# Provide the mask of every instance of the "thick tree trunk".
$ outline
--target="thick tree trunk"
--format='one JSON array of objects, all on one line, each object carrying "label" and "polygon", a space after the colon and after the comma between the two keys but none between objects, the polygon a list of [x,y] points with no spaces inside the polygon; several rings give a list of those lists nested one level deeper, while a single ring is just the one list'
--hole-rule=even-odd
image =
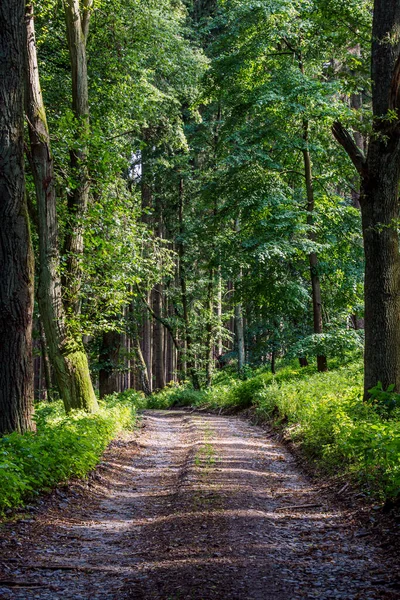
[{"label": "thick tree trunk", "polygon": [[108,331],[103,333],[102,338],[102,342],[99,355],[99,360],[101,367],[99,373],[99,393],[101,399],[106,395],[112,394],[120,391],[119,380],[120,371],[119,368],[121,343],[122,339],[121,333],[114,331]]},{"label": "thick tree trunk", "polygon": [[368,390],[380,381],[385,388],[394,383],[396,391],[400,393],[400,264],[398,234],[399,209],[398,192],[400,168],[400,41],[397,33],[400,28],[400,0],[393,1],[375,0],[373,14],[372,49],[372,83],[373,127],[366,158],[352,135],[339,123],[334,124],[332,130],[337,141],[344,147],[361,177],[361,192],[360,199],[362,218],[365,258],[365,313],[364,396],[368,399]]},{"label": "thick tree trunk", "polygon": [[[315,252],[309,253],[309,260],[312,289],[313,315],[314,333],[319,334],[323,333],[322,303],[320,282],[318,270],[318,260]],[[304,121],[303,126],[303,137],[304,141],[303,156],[306,185],[307,203],[307,224],[311,227],[314,221],[313,217],[314,207],[315,207],[311,160],[308,145],[308,132],[309,126],[308,121]],[[326,356],[322,355],[317,355],[317,367],[319,372],[323,372],[327,370],[327,363]],[[310,230],[309,237],[311,241],[315,241],[315,234]]]},{"label": "thick tree trunk", "polygon": [[90,412],[97,409],[97,403],[90,377],[88,361],[81,340],[77,339],[68,332],[62,301],[58,239],[55,183],[49,135],[39,79],[34,30],[33,6],[28,4],[26,17],[27,27],[27,74],[26,101],[31,153],[30,161],[34,179],[37,200],[39,251],[38,303],[48,346],[49,356],[56,375],[57,385],[67,412],[73,408],[84,409]]},{"label": "thick tree trunk", "polygon": [[0,423],[0,434],[15,431],[23,432],[34,428],[32,420],[33,404],[32,321],[33,305],[33,258],[25,193],[24,166],[24,118],[23,107],[25,30],[24,25],[24,2],[20,0],[3,0],[0,4],[0,216]]},{"label": "thick tree trunk", "polygon": [[72,109],[77,120],[76,147],[70,149],[71,170],[74,180],[74,187],[68,195],[68,225],[65,240],[64,252],[67,259],[67,267],[65,276],[64,287],[67,291],[63,298],[67,311],[76,314],[80,313],[80,291],[82,280],[82,270],[81,263],[84,246],[84,221],[89,201],[90,179],[87,163],[88,157],[88,139],[90,130],[86,47],[89,25],[92,0],[64,0],[65,16],[72,80]]},{"label": "thick tree trunk", "polygon": [[398,194],[399,168],[399,157],[395,163],[388,155],[383,161],[384,147],[376,155],[374,171],[362,185],[362,220],[364,240],[365,260],[365,393],[380,381],[385,389],[393,383],[400,392],[400,259],[397,227],[399,218]]}]

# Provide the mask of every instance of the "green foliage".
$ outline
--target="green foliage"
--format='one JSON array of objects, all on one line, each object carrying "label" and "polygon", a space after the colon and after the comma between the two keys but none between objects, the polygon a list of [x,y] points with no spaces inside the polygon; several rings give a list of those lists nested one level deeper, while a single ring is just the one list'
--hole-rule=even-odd
[{"label": "green foliage", "polygon": [[129,399],[115,395],[107,398],[105,402],[101,402],[100,410],[93,415],[79,410],[66,417],[61,402],[47,404],[43,403],[37,406],[35,416],[38,431],[31,433],[19,434],[15,432],[0,439],[0,516],[6,509],[19,506],[28,499],[34,497],[42,490],[49,490],[57,484],[72,477],[83,477],[94,468],[107,445],[119,431],[133,427],[136,419],[136,409],[144,402],[139,393],[134,393]]},{"label": "green foliage", "polygon": [[343,356],[347,353],[357,353],[362,356],[364,344],[364,330],[340,329],[339,330],[331,331],[321,334],[313,334],[305,337],[300,340],[291,347],[289,352],[289,356],[316,356],[320,355],[337,356]]},{"label": "green foliage", "polygon": [[388,386],[387,390],[384,390],[381,381],[377,385],[369,390],[370,396],[368,400],[369,402],[380,415],[383,418],[390,418],[396,409],[400,409],[400,395],[394,391],[394,384]]},{"label": "green foliage", "polygon": [[188,384],[175,385],[170,384],[161,391],[152,395],[149,399],[148,404],[149,408],[162,409],[177,406],[191,406],[199,402],[204,402],[204,399],[207,397],[205,392],[193,390]]},{"label": "green foliage", "polygon": [[[226,326],[239,302],[243,306],[247,356],[251,366],[268,363],[272,352],[277,358],[289,352],[303,356],[343,353],[361,345],[346,329],[348,314],[362,316],[363,264],[359,210],[354,207],[354,171],[331,135],[332,121],[340,120],[351,130],[365,133],[369,103],[369,57],[364,41],[370,34],[371,14],[369,1],[339,3],[334,0],[183,2],[179,0],[97,0],[93,5],[87,46],[90,107],[90,134],[86,140],[92,196],[83,226],[84,252],[80,259],[84,277],[80,288],[82,313],[70,326],[93,339],[91,362],[93,367],[103,331],[127,331],[125,306],[134,304],[138,322],[145,311],[136,291],[138,285],[144,298],[159,283],[163,297],[162,316],[180,341],[185,330],[190,338],[190,347],[181,363],[195,363],[200,382],[210,362],[210,346],[231,350],[232,334]],[[77,123],[70,106],[71,82],[63,13],[57,0],[39,0],[35,7],[40,69],[55,161],[61,239],[67,228],[67,192],[78,184],[70,166],[70,150],[76,143]],[[317,252],[324,311],[324,326],[334,322],[335,332],[313,337],[312,301],[308,259],[310,252]],[[307,201],[302,157],[305,120],[308,126],[315,201],[312,224],[307,216]],[[361,109],[350,109],[352,96],[363,94]],[[185,286],[185,303],[182,297],[182,279]]]}]

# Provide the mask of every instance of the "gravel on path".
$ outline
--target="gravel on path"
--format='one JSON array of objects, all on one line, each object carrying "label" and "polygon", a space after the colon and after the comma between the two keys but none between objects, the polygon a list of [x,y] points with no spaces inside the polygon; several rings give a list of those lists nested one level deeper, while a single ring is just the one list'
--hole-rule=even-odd
[{"label": "gravel on path", "polygon": [[6,522],[0,528],[0,598],[15,600],[85,600],[295,600],[304,598],[323,600],[393,600],[400,597],[400,575],[382,553],[348,517],[301,471],[292,455],[262,429],[240,418],[175,411],[144,411],[140,433],[127,435],[112,443],[89,483],[77,483],[59,489],[18,522]]}]

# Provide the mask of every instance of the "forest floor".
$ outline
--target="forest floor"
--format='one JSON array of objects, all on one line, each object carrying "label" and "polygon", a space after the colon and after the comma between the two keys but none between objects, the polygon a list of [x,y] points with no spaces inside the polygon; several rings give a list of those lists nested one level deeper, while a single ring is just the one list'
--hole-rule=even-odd
[{"label": "forest floor", "polygon": [[175,411],[144,411],[141,430],[116,440],[107,450],[100,465],[88,482],[77,482],[57,490],[15,520],[10,520],[0,526],[0,598],[16,600],[35,599],[236,600],[354,599],[377,600],[400,598],[400,575],[368,529],[362,529],[352,513],[336,503],[322,487],[303,472],[292,455],[269,433],[241,418]]}]

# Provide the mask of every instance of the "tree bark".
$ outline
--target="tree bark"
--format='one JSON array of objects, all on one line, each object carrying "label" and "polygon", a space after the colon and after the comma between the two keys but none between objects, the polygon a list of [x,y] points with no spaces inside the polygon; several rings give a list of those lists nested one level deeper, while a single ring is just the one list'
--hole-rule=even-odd
[{"label": "tree bark", "polygon": [[89,28],[92,0],[64,0],[65,17],[72,78],[72,109],[77,122],[77,146],[70,149],[70,159],[72,175],[74,179],[74,187],[68,195],[68,225],[65,240],[64,252],[67,259],[67,266],[63,284],[68,293],[64,295],[64,304],[68,312],[75,314],[80,313],[80,291],[82,280],[82,269],[81,264],[84,247],[84,222],[88,206],[90,186],[90,178],[87,164],[88,158],[88,139],[90,131],[86,44]]},{"label": "tree bark", "polygon": [[27,67],[26,106],[30,143],[30,162],[34,179],[37,202],[37,220],[39,243],[39,269],[37,298],[48,347],[50,360],[55,371],[58,388],[67,412],[73,408],[84,409],[90,412],[97,410],[97,403],[90,377],[88,361],[83,346],[82,341],[68,331],[62,300],[58,238],[55,181],[49,135],[39,78],[34,28],[33,5],[28,4],[26,11],[27,41]]},{"label": "tree bark", "polygon": [[192,380],[194,389],[199,390],[200,386],[199,380],[194,362],[194,358],[191,353],[192,342],[189,317],[189,311],[184,260],[184,255],[185,253],[183,240],[184,230],[184,216],[183,212],[184,208],[184,190],[183,179],[181,176],[179,183],[179,208],[178,212],[179,226],[179,232],[180,238],[178,244],[179,268],[179,274],[184,327],[184,357],[183,359],[186,364],[186,368]]},{"label": "tree bark", "polygon": [[[165,333],[163,323],[163,302],[164,288],[163,283],[157,283],[152,292],[152,297],[153,311],[155,320],[153,324],[153,367],[155,390],[162,390],[165,386],[165,362],[164,343]],[[155,194],[154,232],[158,239],[164,238],[163,217],[163,207],[159,197]]]},{"label": "tree bark", "polygon": [[140,375],[140,380],[141,388],[145,395],[148,396],[152,393],[148,376],[147,366],[143,356],[138,337],[136,337],[136,350],[139,362],[138,366]]},{"label": "tree bark", "polygon": [[[400,392],[400,328],[399,324],[400,306],[400,260],[397,228],[399,219],[398,198],[398,183],[400,175],[399,162],[400,156],[395,160],[388,156],[383,143],[381,149],[377,152],[375,157],[369,156],[369,177],[363,181],[361,195],[363,237],[364,235],[365,265],[365,394],[381,380],[385,390],[390,384],[395,384],[396,390]],[[382,160],[385,154],[387,160]]]},{"label": "tree bark", "polygon": [[23,432],[35,428],[32,420],[33,406],[32,319],[33,311],[33,256],[30,238],[29,221],[25,193],[24,164],[24,114],[23,109],[25,29],[24,24],[24,0],[2,0],[0,7],[0,219],[0,410],[0,434],[15,431]]},{"label": "tree bark", "polygon": [[271,372],[274,376],[276,373],[276,352],[275,348],[274,348],[271,353]]},{"label": "tree bark", "polygon": [[43,368],[46,390],[46,399],[49,403],[53,401],[53,392],[51,374],[51,368],[48,355],[47,349],[47,345],[43,325],[41,320],[39,317],[39,331],[40,335],[41,357]]},{"label": "tree bark", "polygon": [[400,98],[400,41],[397,33],[400,27],[400,0],[393,1],[375,0],[373,15],[372,48],[372,85],[373,131],[369,143],[366,158],[350,133],[339,123],[335,123],[332,129],[335,138],[345,149],[361,177],[361,191],[360,198],[365,257],[365,318],[364,397],[368,398],[370,389],[380,381],[385,389],[394,383],[396,391],[400,391],[400,261],[398,235],[399,217],[398,189],[400,173],[400,125],[399,120]]},{"label": "tree bark", "polygon": [[[143,349],[143,356],[146,366],[147,372],[147,376],[149,383],[149,388],[152,392],[152,322],[148,312],[145,308],[143,318],[143,335],[142,339]],[[151,299],[148,293],[146,301],[149,306],[149,304]]]},{"label": "tree bark", "polygon": [[[235,341],[238,354],[238,370],[240,374],[245,364],[245,349],[244,330],[244,326],[242,305],[239,301],[239,303],[235,303],[234,310],[234,315]],[[235,223],[235,231],[239,233],[239,219],[237,219]],[[242,278],[242,268],[240,268],[238,280],[236,281],[241,282]]]},{"label": "tree bark", "polygon": [[217,300],[217,309],[216,307],[218,326],[217,349],[217,356],[220,357],[223,352],[222,327],[223,329],[222,316],[222,284],[221,269],[219,266],[218,277]]},{"label": "tree bark", "polygon": [[213,269],[210,269],[208,286],[207,293],[207,310],[208,316],[206,328],[206,386],[211,388],[214,362],[213,329],[213,308],[214,310],[213,301],[214,279],[214,273]]},{"label": "tree bark", "polygon": [[[170,381],[175,381],[175,367],[174,363],[175,353],[176,348],[175,347],[171,335],[165,335],[166,361],[166,381],[167,385]],[[171,303],[167,297],[166,301],[168,317],[173,317],[173,309]]]},{"label": "tree bark", "polygon": [[162,390],[165,386],[165,375],[164,352],[164,329],[162,324],[159,319],[162,318],[162,284],[157,284],[153,290],[152,294],[153,298],[153,311],[155,316],[155,320],[153,326],[153,371],[155,379],[155,390]]},{"label": "tree bark", "polygon": [[236,344],[238,355],[238,371],[241,372],[245,364],[245,353],[244,332],[242,306],[240,303],[236,303],[234,308],[235,320],[235,330]]},{"label": "tree bark", "polygon": [[[142,353],[147,369],[147,373],[148,385],[151,393],[153,388],[152,357],[152,350],[153,346],[152,339],[152,335],[153,331],[151,318],[147,309],[145,309],[143,314]],[[144,152],[143,150],[142,157],[141,197],[143,213],[142,214],[142,220],[146,225],[150,225],[151,216],[146,211],[152,208],[152,191],[149,180],[148,182],[147,166]],[[150,306],[151,298],[151,293],[147,293],[145,300],[146,307]]]}]

